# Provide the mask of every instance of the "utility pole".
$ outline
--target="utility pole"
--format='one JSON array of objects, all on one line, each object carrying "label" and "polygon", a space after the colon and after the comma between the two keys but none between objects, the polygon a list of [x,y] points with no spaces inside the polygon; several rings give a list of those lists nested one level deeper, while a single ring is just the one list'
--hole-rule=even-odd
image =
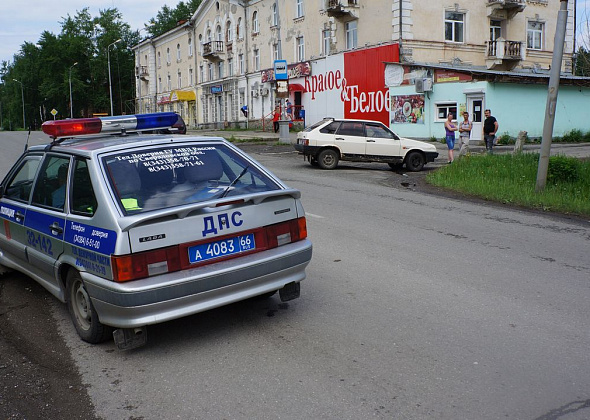
[{"label": "utility pole", "polygon": [[559,84],[565,37],[568,11],[567,12],[568,0],[560,0],[560,9],[558,13],[557,24],[554,42],[554,47],[548,91],[545,116],[540,154],[536,183],[536,191],[539,192],[545,189],[548,169],[555,115]]},{"label": "utility pole", "polygon": [[75,62],[69,69],[69,81],[70,99],[70,116],[73,120],[73,106],[72,91],[71,74],[72,68],[78,64],[78,62]]},{"label": "utility pole", "polygon": [[110,103],[110,115],[113,116],[113,109],[112,88],[111,74],[110,55],[110,47],[116,44],[122,40],[120,37],[119,39],[112,43],[108,45],[107,50],[108,70],[109,85]]}]

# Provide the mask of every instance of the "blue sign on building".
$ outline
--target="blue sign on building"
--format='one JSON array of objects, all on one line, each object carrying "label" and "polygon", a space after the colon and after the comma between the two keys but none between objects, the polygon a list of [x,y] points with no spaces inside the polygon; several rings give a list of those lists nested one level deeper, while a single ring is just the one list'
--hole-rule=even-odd
[{"label": "blue sign on building", "polygon": [[275,60],[274,62],[274,66],[275,80],[288,80],[288,76],[287,61],[285,60]]},{"label": "blue sign on building", "polygon": [[216,86],[211,86],[211,93],[214,94],[222,93],[223,91],[223,86],[221,85],[214,85]]}]

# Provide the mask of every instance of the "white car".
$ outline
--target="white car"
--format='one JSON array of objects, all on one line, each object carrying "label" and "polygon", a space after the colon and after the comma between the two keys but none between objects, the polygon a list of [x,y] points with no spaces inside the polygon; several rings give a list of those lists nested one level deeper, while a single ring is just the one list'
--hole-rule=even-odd
[{"label": "white car", "polygon": [[408,171],[419,172],[427,162],[433,162],[438,155],[435,145],[420,141],[399,137],[381,122],[366,120],[340,119],[327,118],[298,133],[297,141],[294,145],[295,149],[305,156],[312,165],[325,169],[332,169],[336,168],[340,160],[359,162],[380,162],[387,163],[393,170],[405,164]]}]

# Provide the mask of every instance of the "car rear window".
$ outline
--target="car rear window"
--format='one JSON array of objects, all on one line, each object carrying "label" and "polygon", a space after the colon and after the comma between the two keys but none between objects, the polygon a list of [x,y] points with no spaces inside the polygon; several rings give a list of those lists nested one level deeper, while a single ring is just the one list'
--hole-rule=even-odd
[{"label": "car rear window", "polygon": [[125,214],[134,214],[220,198],[276,190],[282,188],[255,165],[227,146],[218,144],[212,145],[190,144],[171,147],[162,147],[144,148],[104,157],[103,162],[112,189],[115,193],[120,206]]}]

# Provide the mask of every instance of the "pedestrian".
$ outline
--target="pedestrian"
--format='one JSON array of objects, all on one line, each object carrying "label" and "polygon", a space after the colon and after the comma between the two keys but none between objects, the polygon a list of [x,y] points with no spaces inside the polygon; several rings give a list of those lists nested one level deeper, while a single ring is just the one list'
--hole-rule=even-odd
[{"label": "pedestrian", "polygon": [[495,145],[495,140],[497,131],[499,126],[496,118],[491,115],[490,109],[486,109],[484,112],[485,118],[483,126],[483,132],[486,149],[487,153],[492,153],[493,146]]},{"label": "pedestrian", "polygon": [[286,105],[287,113],[291,118],[292,120],[293,118],[293,116],[292,111],[293,113],[292,105],[289,99],[286,100]]},{"label": "pedestrian", "polygon": [[448,163],[451,164],[454,160],[453,152],[455,140],[455,133],[458,129],[456,125],[453,122],[453,114],[449,113],[445,122],[446,142],[448,149]]},{"label": "pedestrian", "polygon": [[280,110],[280,106],[276,106],[273,115],[273,125],[274,131],[276,134],[279,130]]},{"label": "pedestrian", "polygon": [[469,115],[468,111],[463,113],[464,120],[460,123],[458,128],[459,134],[460,146],[459,153],[459,157],[469,152],[469,143],[470,135],[472,128],[472,124],[469,120]]},{"label": "pedestrian", "polygon": [[248,116],[248,109],[247,105],[245,105],[241,107],[241,111],[246,119]]}]

